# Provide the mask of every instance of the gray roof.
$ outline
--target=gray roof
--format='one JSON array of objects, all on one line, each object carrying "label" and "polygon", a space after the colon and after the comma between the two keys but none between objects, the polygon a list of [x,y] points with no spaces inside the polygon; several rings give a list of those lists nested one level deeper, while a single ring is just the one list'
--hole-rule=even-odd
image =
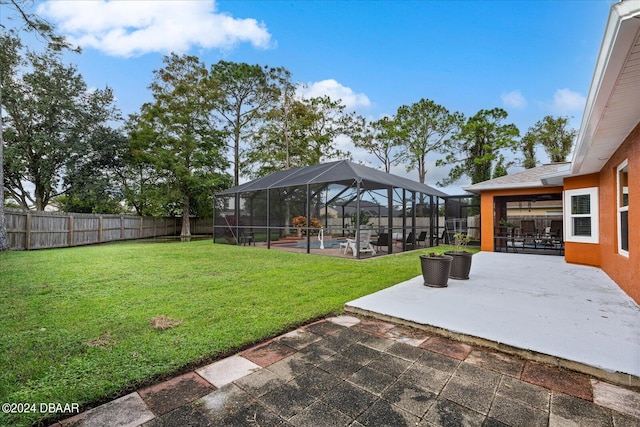
[{"label": "gray roof", "polygon": [[370,190],[388,188],[398,188],[440,197],[447,197],[447,194],[424,184],[405,178],[345,160],[326,163],[276,172],[266,176],[217,193],[216,196],[232,195],[237,193],[241,193],[315,184],[340,184],[348,186],[359,180],[363,188]]},{"label": "gray roof", "polygon": [[564,162],[562,163],[555,163],[547,164],[515,173],[474,184],[462,188],[468,192],[477,193],[488,190],[512,189],[523,188],[531,188],[563,185],[558,179],[569,174],[570,163]]}]

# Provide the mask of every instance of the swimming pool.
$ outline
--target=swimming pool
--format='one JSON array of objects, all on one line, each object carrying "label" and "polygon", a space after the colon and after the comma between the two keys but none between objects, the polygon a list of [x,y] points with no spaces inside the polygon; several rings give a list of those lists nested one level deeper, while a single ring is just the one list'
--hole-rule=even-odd
[{"label": "swimming pool", "polygon": [[[341,242],[332,240],[333,241],[328,241],[324,242],[324,248],[326,249],[335,248],[339,248]],[[298,242],[300,243],[284,244],[279,246],[291,247],[302,248],[306,248],[307,246],[306,242]],[[320,242],[316,240],[310,242],[310,249],[320,249]]]}]

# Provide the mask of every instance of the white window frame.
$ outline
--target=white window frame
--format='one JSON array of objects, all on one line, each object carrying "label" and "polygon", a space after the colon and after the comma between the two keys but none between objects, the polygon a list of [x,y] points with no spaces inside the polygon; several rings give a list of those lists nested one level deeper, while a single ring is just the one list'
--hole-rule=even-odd
[{"label": "white window frame", "polygon": [[[590,187],[564,191],[565,229],[565,241],[568,242],[599,244],[599,214],[598,187]],[[572,214],[571,205],[572,197],[586,195],[590,196],[590,214]],[[574,235],[573,226],[573,217],[591,217],[591,236]]]},{"label": "white window frame", "polygon": [[621,204],[620,196],[622,191],[620,185],[620,173],[623,168],[628,167],[628,159],[619,165],[616,171],[616,178],[617,208],[616,212],[617,236],[617,245],[619,254],[628,258],[630,253],[626,250],[622,249],[622,237],[621,222],[620,220],[622,212],[628,212],[628,205],[623,207]]}]

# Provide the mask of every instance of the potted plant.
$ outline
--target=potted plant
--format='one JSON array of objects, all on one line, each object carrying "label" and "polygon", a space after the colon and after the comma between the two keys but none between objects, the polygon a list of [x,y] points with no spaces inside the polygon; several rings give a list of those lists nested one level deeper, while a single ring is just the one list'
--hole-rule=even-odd
[{"label": "potted plant", "polygon": [[425,286],[434,287],[447,287],[448,280],[450,273],[452,260],[452,256],[439,254],[431,252],[420,256],[421,264],[421,268]]},{"label": "potted plant", "polygon": [[473,253],[465,250],[470,239],[467,233],[456,233],[454,236],[454,251],[446,251],[445,254],[450,256],[453,258],[449,278],[468,280],[471,266]]}]

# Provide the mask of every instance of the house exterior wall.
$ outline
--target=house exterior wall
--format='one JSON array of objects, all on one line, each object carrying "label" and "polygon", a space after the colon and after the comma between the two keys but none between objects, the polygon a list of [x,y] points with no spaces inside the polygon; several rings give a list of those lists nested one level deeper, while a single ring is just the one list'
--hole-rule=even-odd
[{"label": "house exterior wall", "polygon": [[511,196],[532,195],[558,193],[562,193],[562,187],[539,187],[535,188],[522,188],[518,189],[488,190],[481,192],[481,218],[483,218],[481,225],[481,251],[495,251],[495,243],[494,234],[495,230],[494,203],[496,197],[505,196]]},{"label": "house exterior wall", "polygon": [[[601,268],[633,299],[640,305],[640,240],[640,122],[609,160],[599,174],[600,188],[600,236]],[[624,160],[628,160],[629,172],[629,258],[618,253],[617,206],[617,168]]]},{"label": "house exterior wall", "polygon": [[[572,263],[596,266],[600,266],[601,262],[601,251],[600,247],[603,236],[602,230],[599,237],[600,243],[596,244],[590,243],[565,242],[565,260]],[[572,190],[600,186],[599,174],[592,174],[566,178],[564,181],[564,190]],[[601,207],[604,199],[600,198],[600,205]],[[567,229],[566,218],[565,219],[565,233]],[[599,212],[600,221],[602,221],[602,214]],[[600,189],[599,193],[603,192]]]}]

